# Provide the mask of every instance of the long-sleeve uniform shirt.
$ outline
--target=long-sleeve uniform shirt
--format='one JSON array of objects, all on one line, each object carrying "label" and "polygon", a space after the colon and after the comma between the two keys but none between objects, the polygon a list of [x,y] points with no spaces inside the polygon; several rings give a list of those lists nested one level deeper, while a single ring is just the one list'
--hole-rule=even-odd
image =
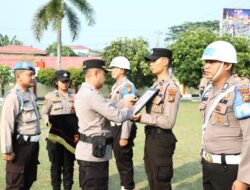
[{"label": "long-sleeve uniform shirt", "polygon": [[[237,175],[238,180],[246,183],[250,184],[250,131],[250,117],[240,120],[235,117],[235,113],[233,109],[235,98],[235,91],[240,89],[240,88],[236,80],[231,76],[225,83],[221,89],[216,90],[213,86],[204,92],[204,93],[200,107],[204,120],[204,122],[213,103],[220,94],[224,92],[231,87],[235,85],[235,90],[231,92],[221,99],[219,103],[218,103],[210,116],[207,126],[204,131],[203,136],[202,146],[205,151],[212,154],[220,155],[225,154],[225,155],[240,154],[241,156],[241,160],[239,165],[238,176]],[[250,96],[249,85],[242,90],[242,97],[244,101],[249,104]]]},{"label": "long-sleeve uniform shirt", "polygon": [[39,121],[41,117],[38,107],[36,103],[36,98],[34,94],[30,91],[23,90],[20,86],[16,84],[14,88],[9,91],[6,95],[4,99],[2,110],[1,121],[1,145],[2,153],[8,153],[13,152],[13,146],[12,137],[14,133],[14,130],[16,130],[17,135],[26,135],[31,136],[40,134],[40,125]]},{"label": "long-sleeve uniform shirt", "polygon": [[[124,77],[119,83],[115,83],[112,87],[110,98],[111,100],[115,100],[118,101],[124,98],[124,97],[129,95],[136,96],[136,90],[133,83],[126,78],[128,77]],[[125,139],[129,139],[132,125],[132,122],[130,121],[126,121],[122,123],[122,125],[121,138]]]},{"label": "long-sleeve uniform shirt", "polygon": [[180,93],[179,89],[175,83],[169,78],[168,78],[164,81],[157,81],[153,84],[152,88],[158,88],[159,92],[155,98],[153,99],[151,103],[147,104],[146,111],[146,113],[142,113],[140,122],[151,126],[158,127],[165,129],[172,129],[175,123],[180,99]]},{"label": "long-sleeve uniform shirt", "polygon": [[[108,101],[91,85],[87,83],[83,83],[75,98],[75,108],[78,119],[79,129],[79,133],[83,134],[87,136],[94,136],[103,135],[111,137],[110,126],[109,120],[115,122],[120,123],[127,120],[131,119],[133,115],[133,110],[126,108],[118,109],[113,101]],[[80,140],[77,144],[75,153],[77,161],[78,160],[97,162],[108,161],[112,156],[112,152],[111,145],[107,145],[105,154],[103,158],[98,158],[92,155],[92,144],[84,142]]]}]

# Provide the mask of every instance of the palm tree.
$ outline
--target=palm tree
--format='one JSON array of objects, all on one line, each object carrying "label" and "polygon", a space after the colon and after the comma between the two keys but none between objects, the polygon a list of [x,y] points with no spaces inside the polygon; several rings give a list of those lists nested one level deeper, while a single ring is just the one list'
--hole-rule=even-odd
[{"label": "palm tree", "polygon": [[[68,24],[72,35],[72,41],[78,38],[79,33],[80,29],[80,23],[79,19],[77,15],[73,10],[66,2],[66,0],[51,0],[46,4],[38,9],[34,16],[32,28],[33,28],[34,34],[37,40],[40,41],[44,31],[47,30],[49,25],[51,24],[53,31],[56,31],[57,35],[57,54],[58,60],[57,58],[58,69],[61,69],[61,48],[62,42],[61,38],[62,28],[62,21],[65,16],[68,20]],[[85,0],[67,0],[70,2],[85,16],[89,26],[91,26],[95,24],[94,13],[94,11],[90,4]]]},{"label": "palm tree", "polygon": [[15,35],[14,37],[10,39],[9,36],[0,34],[0,46],[15,45],[23,45],[23,43],[15,38],[17,37]]}]

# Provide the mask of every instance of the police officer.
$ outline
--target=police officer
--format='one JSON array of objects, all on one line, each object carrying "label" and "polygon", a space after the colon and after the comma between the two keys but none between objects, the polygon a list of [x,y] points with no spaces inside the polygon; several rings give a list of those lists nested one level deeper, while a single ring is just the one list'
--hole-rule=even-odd
[{"label": "police officer", "polygon": [[[136,135],[136,126],[134,122],[128,121],[121,123],[115,123],[111,121],[111,130],[113,137],[113,146],[114,155],[116,160],[116,164],[120,177],[121,190],[126,189],[130,190],[134,189],[135,185],[133,177],[134,176],[133,163],[133,142]],[[130,71],[130,63],[126,57],[120,56],[114,58],[111,62],[110,66],[112,69],[112,76],[117,82],[113,85],[110,97],[112,100],[116,100],[118,101],[122,99],[126,96],[136,96],[136,90],[133,83],[127,79],[126,74],[129,69]]]},{"label": "police officer", "polygon": [[28,89],[36,85],[35,74],[35,69],[30,62],[20,62],[15,65],[14,71],[16,83],[14,88],[13,88],[5,95],[3,103],[1,119],[1,147],[3,155],[3,159],[6,160],[6,190],[16,190],[18,189],[29,190],[34,182],[37,178],[37,170],[39,149],[40,127],[39,121],[41,118],[38,107],[36,103],[36,96]]},{"label": "police officer", "polygon": [[[79,166],[79,179],[81,188],[85,190],[108,190],[108,171],[109,161],[112,155],[112,136],[110,130],[110,124],[108,120],[118,123],[120,123],[126,120],[132,119],[133,114],[133,110],[128,108],[132,107],[132,103],[128,99],[118,102],[106,100],[100,93],[99,90],[103,87],[105,76],[105,62],[97,59],[91,59],[84,62],[83,66],[85,73],[85,81],[76,95],[75,102],[75,108],[79,123],[79,127],[80,139],[77,144],[75,153]],[[119,105],[125,104],[123,109],[118,109]]]},{"label": "police officer", "polygon": [[234,65],[237,64],[237,58],[236,51],[233,45],[225,41],[215,41],[207,46],[201,58],[205,61],[204,72],[205,70],[205,76],[211,83],[204,91],[200,107],[204,119],[202,137],[202,162],[203,184],[204,190],[247,190],[250,183],[250,164],[249,160],[250,154],[250,104],[249,106],[250,96],[249,85],[239,85],[232,75],[232,70]]},{"label": "police officer", "polygon": [[150,189],[155,190],[171,190],[171,179],[173,175],[173,164],[172,157],[174,153],[176,141],[175,135],[173,134],[172,129],[175,123],[180,99],[180,93],[179,89],[169,76],[168,69],[171,64],[172,55],[172,51],[168,49],[164,48],[154,48],[151,57],[145,57],[145,61],[150,61],[150,68],[152,72],[157,78],[157,79],[151,88],[158,88],[159,92],[156,96],[151,102],[147,104],[146,108],[146,112],[137,114],[135,118],[141,123],[146,124],[145,128],[146,140],[145,138],[144,160],[145,168],[149,183]]},{"label": "police officer", "polygon": [[[69,90],[70,84],[70,73],[65,70],[59,70],[55,72],[56,79],[55,84],[57,88],[55,91],[48,93],[45,97],[42,114],[43,114],[43,118],[48,124],[49,115],[60,115],[64,114],[75,113],[74,102],[75,94]],[[67,149],[60,143],[51,141],[50,139],[47,139],[47,147],[49,159],[51,163],[51,183],[54,190],[60,190],[62,181],[61,176],[63,173],[63,182],[64,190],[71,190],[73,182],[73,173],[74,161],[75,157],[73,153],[72,153]]]}]

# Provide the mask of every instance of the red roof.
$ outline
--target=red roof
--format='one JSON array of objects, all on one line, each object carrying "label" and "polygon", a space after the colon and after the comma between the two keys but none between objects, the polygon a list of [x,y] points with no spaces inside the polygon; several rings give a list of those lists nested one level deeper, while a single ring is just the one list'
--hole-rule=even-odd
[{"label": "red roof", "polygon": [[[26,61],[30,62],[34,64],[34,66],[37,66],[37,63],[43,61],[41,62],[45,62],[45,68],[52,68],[57,69],[57,57],[55,56],[41,56],[23,55],[0,55],[0,65],[5,64],[9,66],[10,68],[14,68],[15,64],[18,62],[22,61]],[[92,56],[94,57],[62,57],[62,69],[67,69],[65,68],[72,67],[81,68],[82,66],[83,61],[90,59],[101,59],[101,57],[96,57]]]},{"label": "red roof", "polygon": [[87,49],[90,50],[90,49],[84,46],[78,45],[73,46],[75,45],[71,46],[68,46],[73,50],[78,50],[85,49],[83,50]]},{"label": "red roof", "polygon": [[46,51],[31,47],[32,46],[16,46],[12,45],[10,46],[4,46],[0,47],[0,55],[1,53],[8,54],[25,54],[42,55],[46,55]]}]

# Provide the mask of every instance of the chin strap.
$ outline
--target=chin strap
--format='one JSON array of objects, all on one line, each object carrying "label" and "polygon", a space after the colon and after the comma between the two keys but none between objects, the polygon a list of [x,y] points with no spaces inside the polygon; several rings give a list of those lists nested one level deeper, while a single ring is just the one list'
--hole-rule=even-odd
[{"label": "chin strap", "polygon": [[214,81],[218,76],[221,71],[223,66],[224,66],[224,62],[222,62],[221,65],[215,74],[210,80],[213,84]]},{"label": "chin strap", "polygon": [[118,68],[118,69],[114,76],[112,77],[115,79],[116,79],[118,74],[120,70],[120,68]]}]

